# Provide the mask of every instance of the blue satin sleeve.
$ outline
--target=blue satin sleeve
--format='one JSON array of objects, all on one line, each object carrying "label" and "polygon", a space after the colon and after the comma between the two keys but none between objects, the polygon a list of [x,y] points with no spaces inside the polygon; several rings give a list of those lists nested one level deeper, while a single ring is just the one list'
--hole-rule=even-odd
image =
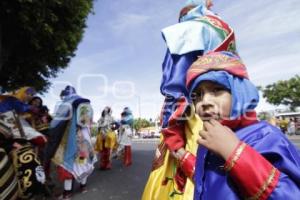
[{"label": "blue satin sleeve", "polygon": [[277,200],[281,199],[292,200],[299,200],[300,198],[300,187],[293,179],[292,181],[292,177],[290,177],[283,172],[282,171],[278,183],[275,189],[271,194],[269,198],[271,200]]},{"label": "blue satin sleeve", "polygon": [[[274,200],[281,199],[296,200],[300,199],[300,157],[298,149],[293,145],[279,129],[270,125],[265,122],[261,122],[262,126],[259,131],[256,129],[256,134],[252,135],[250,140],[242,137],[242,139],[255,149],[261,154],[275,167],[281,172],[280,177],[278,181],[277,185],[271,194],[269,199]],[[252,136],[257,135],[254,137]]]}]

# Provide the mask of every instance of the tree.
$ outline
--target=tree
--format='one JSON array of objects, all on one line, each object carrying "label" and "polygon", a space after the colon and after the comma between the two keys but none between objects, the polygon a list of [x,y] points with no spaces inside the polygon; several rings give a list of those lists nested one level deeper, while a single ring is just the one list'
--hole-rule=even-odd
[{"label": "tree", "polygon": [[33,86],[39,91],[46,91],[50,85],[49,78],[56,77],[58,72],[65,69],[73,56],[78,44],[82,38],[87,17],[91,11],[93,4],[93,0],[1,0],[0,3],[0,62],[0,85],[6,91],[26,85]]},{"label": "tree", "polygon": [[266,86],[266,87],[262,89],[263,95],[267,100],[267,102],[268,102],[275,105],[279,105],[281,104],[289,106],[292,111],[293,111],[298,107],[300,106],[300,76],[296,74],[296,76],[288,80],[280,81],[277,82]]},{"label": "tree", "polygon": [[134,131],[138,131],[142,128],[149,127],[151,124],[148,120],[139,118],[138,119],[134,119],[133,126],[133,128],[136,130]]}]

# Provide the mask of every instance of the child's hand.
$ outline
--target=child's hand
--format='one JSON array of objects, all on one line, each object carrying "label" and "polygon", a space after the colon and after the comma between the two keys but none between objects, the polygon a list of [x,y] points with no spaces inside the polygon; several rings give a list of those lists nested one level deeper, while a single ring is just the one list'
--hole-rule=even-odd
[{"label": "child's hand", "polygon": [[197,142],[201,145],[205,146],[208,149],[221,156],[225,160],[227,160],[230,155],[238,144],[239,143],[239,139],[238,139],[233,131],[227,127],[222,125],[222,124],[214,119],[210,119],[209,121],[205,121],[204,124],[204,130],[200,131],[200,137]]}]

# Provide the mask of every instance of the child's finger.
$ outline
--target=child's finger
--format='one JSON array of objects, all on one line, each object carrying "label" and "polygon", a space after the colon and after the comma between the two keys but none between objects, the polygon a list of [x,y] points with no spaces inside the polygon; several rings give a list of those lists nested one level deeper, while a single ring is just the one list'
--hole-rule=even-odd
[{"label": "child's finger", "polygon": [[200,137],[197,139],[197,143],[200,145],[204,145],[202,146],[207,147],[207,141],[204,139]]},{"label": "child's finger", "polygon": [[213,127],[211,123],[208,121],[204,121],[203,124],[205,129],[208,130],[212,128]]},{"label": "child's finger", "polygon": [[214,126],[220,125],[220,123],[216,120],[212,118],[212,119],[209,120],[210,123]]},{"label": "child's finger", "polygon": [[199,136],[204,139],[208,138],[207,137],[208,132],[204,130],[200,130],[202,131],[199,131]]}]

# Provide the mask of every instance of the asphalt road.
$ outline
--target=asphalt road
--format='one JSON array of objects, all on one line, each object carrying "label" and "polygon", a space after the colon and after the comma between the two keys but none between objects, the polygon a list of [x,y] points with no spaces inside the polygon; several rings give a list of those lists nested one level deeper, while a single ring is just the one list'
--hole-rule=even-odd
[{"label": "asphalt road", "polygon": [[289,140],[290,139],[298,148],[300,152],[300,135],[294,135],[292,136],[288,136]]},{"label": "asphalt road", "polygon": [[151,164],[154,156],[154,151],[156,147],[157,140],[145,140],[143,141],[134,142],[132,147],[133,149],[133,164],[127,168],[123,166],[120,160],[113,160],[113,165],[112,169],[107,171],[103,171],[99,170],[97,165],[93,173],[90,177],[88,181],[88,193],[82,194],[76,193],[76,189],[77,185],[76,184],[74,197],[71,199],[78,200],[140,200],[145,185],[151,168]]}]

